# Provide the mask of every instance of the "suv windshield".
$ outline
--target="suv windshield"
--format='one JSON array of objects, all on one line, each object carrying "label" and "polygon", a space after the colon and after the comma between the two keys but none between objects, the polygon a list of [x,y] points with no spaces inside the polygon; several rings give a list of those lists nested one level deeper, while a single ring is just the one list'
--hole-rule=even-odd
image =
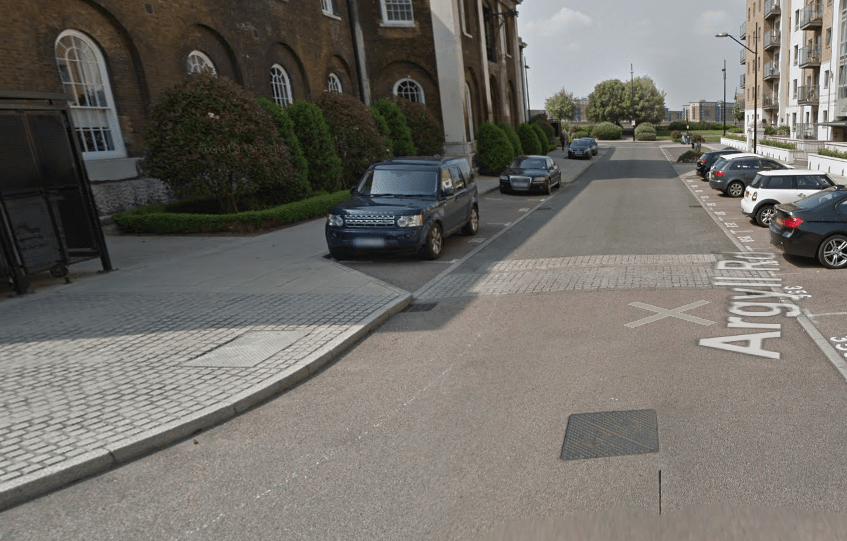
[{"label": "suv windshield", "polygon": [[513,162],[511,166],[512,168],[535,169],[546,169],[546,160],[535,158],[527,158],[525,159],[517,159]]},{"label": "suv windshield", "polygon": [[388,169],[375,169],[367,172],[357,188],[358,192],[363,195],[435,195],[438,183],[438,178],[435,171],[430,170]]}]

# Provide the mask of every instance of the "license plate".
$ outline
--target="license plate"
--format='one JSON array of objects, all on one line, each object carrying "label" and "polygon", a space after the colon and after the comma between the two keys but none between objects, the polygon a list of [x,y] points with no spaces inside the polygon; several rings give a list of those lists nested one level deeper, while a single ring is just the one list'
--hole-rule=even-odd
[{"label": "license plate", "polygon": [[363,238],[354,239],[352,243],[354,246],[362,248],[380,248],[386,245],[385,239],[376,237],[365,237]]}]

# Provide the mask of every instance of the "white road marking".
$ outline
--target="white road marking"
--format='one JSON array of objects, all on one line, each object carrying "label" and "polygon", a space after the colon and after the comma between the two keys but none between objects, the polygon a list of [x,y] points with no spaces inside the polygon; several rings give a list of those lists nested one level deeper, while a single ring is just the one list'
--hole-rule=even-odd
[{"label": "white road marking", "polygon": [[670,310],[639,302],[631,303],[628,305],[656,312],[656,315],[651,316],[629,323],[625,324],[625,326],[632,328],[664,319],[668,317],[676,318],[706,326],[713,325],[715,322],[682,313],[688,310],[702,306],[709,303],[709,301],[702,300],[681,307]]}]

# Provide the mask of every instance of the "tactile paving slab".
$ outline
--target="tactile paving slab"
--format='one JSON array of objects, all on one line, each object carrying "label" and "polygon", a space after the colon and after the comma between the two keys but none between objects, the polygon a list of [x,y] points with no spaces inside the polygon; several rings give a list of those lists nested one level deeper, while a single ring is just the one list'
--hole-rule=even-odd
[{"label": "tactile paving slab", "polygon": [[562,460],[608,457],[655,452],[659,451],[657,415],[655,410],[630,410],[570,415],[561,455]]}]

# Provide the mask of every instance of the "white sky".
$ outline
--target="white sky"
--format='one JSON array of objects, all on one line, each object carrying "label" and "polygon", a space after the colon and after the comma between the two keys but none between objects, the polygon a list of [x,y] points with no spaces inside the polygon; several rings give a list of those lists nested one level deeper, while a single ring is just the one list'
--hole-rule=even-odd
[{"label": "white sky", "polygon": [[730,38],[715,38],[716,33],[725,32],[737,38],[746,14],[746,2],[742,0],[712,0],[705,2],[690,0],[525,0],[518,7],[518,33],[528,45],[525,51],[528,73],[530,104],[531,109],[543,109],[545,99],[564,87],[576,97],[588,97],[596,84],[608,79],[630,80],[631,63],[635,77],[647,75],[653,79],[658,89],[666,91],[665,106],[672,110],[681,110],[683,105],[696,100],[719,101],[723,99],[724,85],[722,68],[726,59],[726,99],[731,103],[745,67],[739,63],[742,47]]}]

